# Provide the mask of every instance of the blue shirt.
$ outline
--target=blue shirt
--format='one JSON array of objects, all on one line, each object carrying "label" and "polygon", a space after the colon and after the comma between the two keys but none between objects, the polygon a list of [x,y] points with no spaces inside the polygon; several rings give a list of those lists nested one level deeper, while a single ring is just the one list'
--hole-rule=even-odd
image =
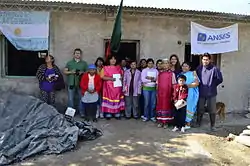
[{"label": "blue shirt", "polygon": [[[54,82],[50,82],[46,80],[42,82],[41,85],[41,89],[44,91],[48,92],[52,92],[54,89]],[[47,68],[45,72],[45,78],[46,78],[50,75],[55,75],[56,74],[54,69],[52,68],[53,69],[49,69]]]}]

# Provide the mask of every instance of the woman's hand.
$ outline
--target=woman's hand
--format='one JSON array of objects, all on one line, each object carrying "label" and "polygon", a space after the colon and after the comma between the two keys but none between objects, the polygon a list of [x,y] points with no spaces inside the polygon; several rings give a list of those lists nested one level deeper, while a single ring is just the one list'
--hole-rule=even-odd
[{"label": "woman's hand", "polygon": [[53,81],[50,79],[52,78],[47,77],[46,76],[46,80],[49,82]]},{"label": "woman's hand", "polygon": [[51,80],[53,81],[57,81],[57,77],[56,77]]},{"label": "woman's hand", "polygon": [[111,82],[112,81],[116,81],[116,78],[114,78],[110,77]]}]

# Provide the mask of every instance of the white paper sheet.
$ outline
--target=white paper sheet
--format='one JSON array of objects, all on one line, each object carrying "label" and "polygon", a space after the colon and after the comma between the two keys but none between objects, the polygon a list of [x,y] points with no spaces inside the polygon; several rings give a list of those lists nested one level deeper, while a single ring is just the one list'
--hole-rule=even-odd
[{"label": "white paper sheet", "polygon": [[71,117],[74,117],[76,110],[70,107],[68,107],[65,113],[65,115],[67,115]]},{"label": "white paper sheet", "polygon": [[122,83],[120,79],[121,77],[121,75],[119,74],[113,74],[113,78],[117,79],[113,82],[113,86],[116,87],[122,87]]},{"label": "white paper sheet", "polygon": [[156,78],[156,72],[147,72],[147,76],[149,77],[153,77]]},{"label": "white paper sheet", "polygon": [[177,110],[185,106],[186,106],[186,101],[182,100],[178,100],[175,104],[175,106]]}]

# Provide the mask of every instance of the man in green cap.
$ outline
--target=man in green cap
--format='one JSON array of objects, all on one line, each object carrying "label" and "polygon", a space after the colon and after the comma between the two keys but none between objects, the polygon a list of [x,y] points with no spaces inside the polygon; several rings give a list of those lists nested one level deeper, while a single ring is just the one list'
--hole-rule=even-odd
[{"label": "man in green cap", "polygon": [[82,117],[84,116],[84,109],[82,104],[81,103],[81,92],[79,84],[80,80],[82,74],[87,71],[87,64],[85,61],[81,60],[82,54],[82,50],[78,48],[77,48],[74,50],[73,59],[69,61],[66,65],[65,70],[64,68],[64,73],[67,77],[68,93],[68,107],[75,108],[74,101],[74,97],[76,93],[78,94],[79,104],[79,112]]}]

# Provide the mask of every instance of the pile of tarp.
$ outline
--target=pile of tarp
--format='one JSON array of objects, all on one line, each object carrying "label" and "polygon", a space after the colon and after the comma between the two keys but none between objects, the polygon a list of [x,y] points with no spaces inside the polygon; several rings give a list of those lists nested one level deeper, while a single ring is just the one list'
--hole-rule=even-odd
[{"label": "pile of tarp", "polygon": [[78,140],[94,140],[102,135],[101,131],[88,124],[82,122],[78,122],[73,120],[69,121],[53,107],[45,104],[35,97],[6,93],[1,93],[0,96],[0,165],[6,165],[11,163],[20,161],[28,157],[40,154],[59,154],[72,149],[76,147]]}]

